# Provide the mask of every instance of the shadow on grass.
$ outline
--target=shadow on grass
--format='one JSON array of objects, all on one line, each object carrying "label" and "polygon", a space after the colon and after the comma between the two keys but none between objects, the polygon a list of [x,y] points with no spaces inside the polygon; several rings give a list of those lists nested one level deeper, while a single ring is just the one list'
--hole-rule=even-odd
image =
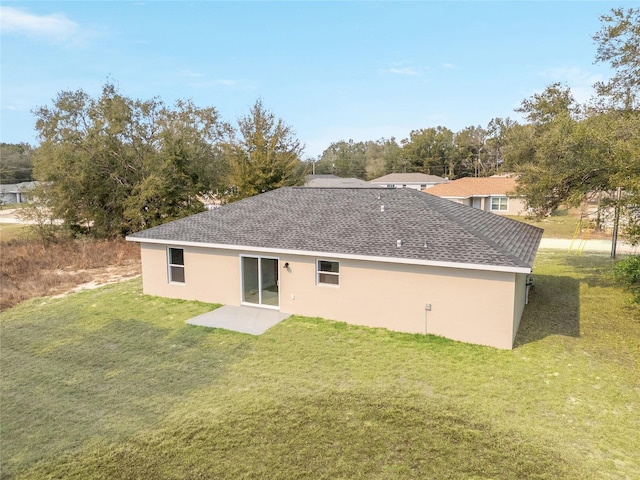
[{"label": "shadow on grass", "polygon": [[134,433],[161,420],[174,405],[186,400],[191,393],[213,383],[225,373],[229,365],[245,355],[249,346],[243,339],[226,333],[184,326],[169,328],[132,318],[113,318],[97,326],[91,324],[90,314],[86,314],[78,320],[67,318],[53,318],[48,322],[6,322],[2,327],[3,409],[2,413],[3,439],[2,478],[7,478],[25,466],[44,459],[48,459],[92,441],[112,439]]},{"label": "shadow on grass", "polygon": [[560,449],[543,442],[536,442],[518,432],[498,428],[441,399],[408,396],[398,397],[392,393],[374,394],[333,391],[309,396],[243,399],[228,408],[224,415],[196,415],[152,432],[115,444],[94,446],[32,470],[28,478],[118,478],[265,478],[280,479],[303,478],[489,478],[502,479],[525,478],[534,479],[578,478],[575,465]]},{"label": "shadow on grass", "polygon": [[586,282],[591,287],[608,287],[614,285],[612,271],[616,261],[612,259],[606,254],[584,254],[582,255],[571,255],[567,256],[565,261],[567,265],[573,268],[578,274],[582,276],[582,281]]},{"label": "shadow on grass", "polygon": [[514,348],[543,339],[549,336],[558,335],[580,338],[580,281],[572,277],[551,275],[535,275],[535,283],[529,295],[529,303],[525,308],[514,344]]}]

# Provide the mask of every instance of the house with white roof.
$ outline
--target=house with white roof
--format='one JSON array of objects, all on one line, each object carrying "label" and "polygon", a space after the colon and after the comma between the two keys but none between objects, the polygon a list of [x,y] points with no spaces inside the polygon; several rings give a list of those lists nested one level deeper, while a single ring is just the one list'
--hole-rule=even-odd
[{"label": "house with white roof", "polygon": [[375,186],[378,186],[390,188],[410,188],[418,190],[421,190],[432,187],[439,184],[448,182],[448,179],[434,175],[429,175],[422,173],[393,173],[371,180],[369,183]]},{"label": "house with white roof", "polygon": [[127,239],[141,244],[143,292],[153,295],[232,305],[247,305],[396,331],[439,335],[456,340],[507,349],[512,347],[527,297],[529,277],[542,234],[539,228],[410,189],[285,187],[130,235]]},{"label": "house with white roof", "polygon": [[16,184],[0,184],[0,199],[3,204],[17,204],[26,203],[28,200],[28,193],[38,182],[23,182]]}]

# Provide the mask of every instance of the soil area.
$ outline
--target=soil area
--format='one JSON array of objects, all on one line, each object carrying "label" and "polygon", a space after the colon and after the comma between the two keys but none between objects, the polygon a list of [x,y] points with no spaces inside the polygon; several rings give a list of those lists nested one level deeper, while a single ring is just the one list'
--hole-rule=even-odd
[{"label": "soil area", "polygon": [[30,298],[42,296],[65,295],[70,293],[132,278],[141,274],[140,249],[139,245],[122,239],[112,240],[78,239],[59,239],[46,245],[36,239],[14,239],[0,242],[0,310],[4,310]]}]

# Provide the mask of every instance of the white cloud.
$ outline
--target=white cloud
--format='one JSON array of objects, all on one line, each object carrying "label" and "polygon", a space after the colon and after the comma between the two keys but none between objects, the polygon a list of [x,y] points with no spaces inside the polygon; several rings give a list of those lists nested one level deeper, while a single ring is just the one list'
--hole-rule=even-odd
[{"label": "white cloud", "polygon": [[[393,62],[390,68],[384,69],[380,69],[379,72],[384,74],[388,74],[410,76],[419,76],[423,74],[417,69],[408,61],[400,61],[398,62]],[[425,71],[429,67],[424,67]]]},{"label": "white cloud", "polygon": [[63,42],[70,39],[78,32],[79,28],[78,24],[68,19],[65,15],[59,14],[44,15],[40,16],[29,13],[23,10],[10,7],[0,7],[0,28],[3,34],[10,33],[14,33],[23,34],[34,37],[41,37],[56,41]]},{"label": "white cloud", "polygon": [[456,67],[457,66],[451,63],[443,63],[442,66],[443,68],[448,69],[455,69]]},{"label": "white cloud", "polygon": [[411,75],[413,76],[418,75],[418,72],[411,67],[404,67],[400,68],[391,68],[385,71],[388,73],[400,75]]}]

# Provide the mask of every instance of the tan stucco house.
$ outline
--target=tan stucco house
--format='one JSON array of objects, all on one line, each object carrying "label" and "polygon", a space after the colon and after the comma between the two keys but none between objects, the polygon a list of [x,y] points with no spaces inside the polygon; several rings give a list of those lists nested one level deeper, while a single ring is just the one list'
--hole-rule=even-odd
[{"label": "tan stucco house", "polygon": [[445,184],[441,184],[424,190],[427,193],[451,200],[458,203],[494,213],[504,215],[526,215],[528,210],[525,199],[517,196],[513,193],[517,185],[517,179],[511,176],[493,176],[491,177],[468,177],[457,179]]},{"label": "tan stucco house", "polygon": [[512,347],[527,297],[528,279],[542,234],[539,228],[410,189],[286,187],[133,234],[127,239],[141,244],[143,287],[146,294],[234,305],[248,305],[403,332],[435,334],[457,340],[508,349]]},{"label": "tan stucco house", "polygon": [[439,184],[448,182],[448,179],[434,175],[430,175],[422,173],[393,173],[371,180],[369,183],[375,186],[390,188],[409,188],[419,190],[427,189]]}]

